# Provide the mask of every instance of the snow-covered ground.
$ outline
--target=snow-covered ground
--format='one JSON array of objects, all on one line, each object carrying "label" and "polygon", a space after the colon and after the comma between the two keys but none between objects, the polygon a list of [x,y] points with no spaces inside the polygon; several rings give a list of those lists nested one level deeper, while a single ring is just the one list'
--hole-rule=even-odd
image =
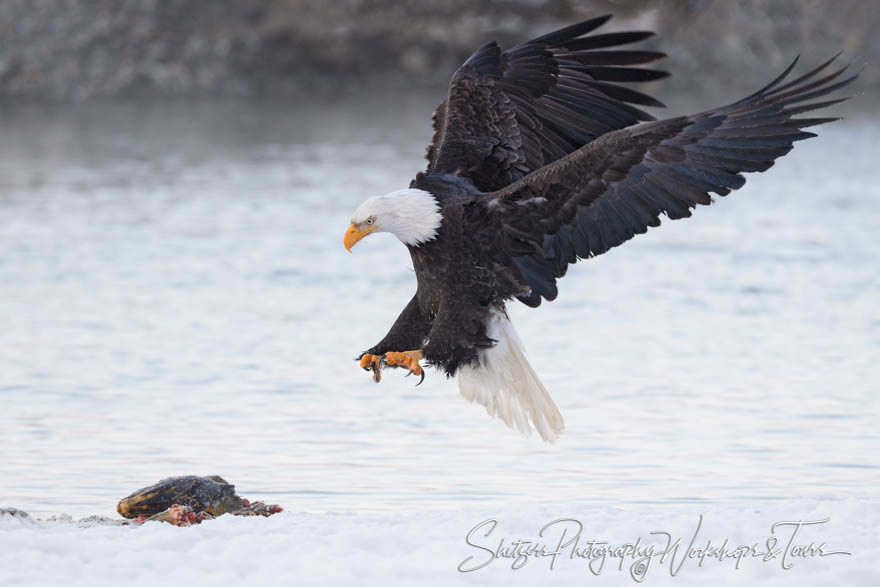
[{"label": "snow-covered ground", "polygon": [[564,517],[582,521],[585,541],[660,543],[651,531],[666,531],[683,541],[675,565],[703,515],[698,541],[765,547],[774,522],[830,520],[803,529],[797,541],[853,554],[801,557],[784,571],[780,555],[767,560],[686,562],[674,578],[658,559],[648,567],[647,583],[680,585],[769,584],[879,585],[880,435],[877,428],[880,369],[880,168],[875,164],[880,131],[873,122],[851,121],[822,128],[764,175],[751,175],[744,189],[571,270],[560,284],[560,298],[536,311],[515,306],[510,313],[536,369],[566,417],[566,432],[554,447],[522,437],[460,398],[455,384],[430,371],[423,386],[390,372],[378,387],[350,360],[381,337],[415,288],[407,253],[392,237],[371,237],[349,255],[340,243],[352,209],[366,196],[403,187],[421,165],[430,105],[364,112],[347,103],[262,111],[225,105],[128,110],[109,107],[56,117],[37,108],[0,112],[0,508],[17,507],[40,519],[62,514],[114,516],[118,499],[167,475],[221,474],[245,497],[283,505],[286,513],[266,519],[224,517],[198,526],[91,527],[0,518],[0,585],[403,584],[630,584],[629,571],[608,563],[597,578],[583,561],[560,557],[551,572],[547,556],[514,571],[506,558],[465,574],[456,567],[487,552],[466,542],[466,533],[487,518],[499,525],[481,544],[537,539],[541,526]]},{"label": "snow-covered ground", "polygon": [[186,529],[158,523],[137,527],[78,527],[74,524],[22,522],[0,517],[0,585],[140,586],[171,585],[457,585],[636,585],[636,578],[648,585],[704,586],[709,585],[880,585],[880,500],[837,500],[799,500],[742,504],[656,504],[620,509],[611,505],[562,504],[551,507],[486,508],[377,514],[310,514],[290,512],[263,519],[227,516]]}]

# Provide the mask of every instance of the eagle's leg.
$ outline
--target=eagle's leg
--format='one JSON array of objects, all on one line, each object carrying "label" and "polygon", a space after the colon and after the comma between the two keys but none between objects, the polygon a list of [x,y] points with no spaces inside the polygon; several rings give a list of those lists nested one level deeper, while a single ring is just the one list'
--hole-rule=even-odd
[{"label": "eagle's leg", "polygon": [[362,355],[360,362],[360,367],[367,371],[372,371],[373,375],[372,376],[374,382],[379,383],[381,379],[381,374],[380,369],[383,362],[383,357],[380,355],[365,354]]},{"label": "eagle's leg", "polygon": [[424,353],[420,350],[410,350],[412,351],[394,352],[387,352],[384,356],[384,363],[392,367],[402,366],[407,368],[411,373],[421,377],[419,384],[424,380],[424,370],[418,362],[424,358]]},{"label": "eagle's leg", "polygon": [[[368,371],[372,371],[374,381],[378,383],[381,378],[380,369],[387,366],[406,366],[413,372],[424,377],[424,372],[418,362],[423,356],[420,351],[413,351],[390,353],[391,350],[420,348],[432,325],[419,308],[418,298],[414,296],[398,317],[390,330],[382,340],[373,347],[362,353],[358,359],[360,367]],[[403,361],[405,355],[409,357],[409,361]],[[388,360],[389,355],[394,359],[393,363]],[[417,352],[419,357],[413,358]],[[410,363],[414,364],[415,368],[411,367]]]}]

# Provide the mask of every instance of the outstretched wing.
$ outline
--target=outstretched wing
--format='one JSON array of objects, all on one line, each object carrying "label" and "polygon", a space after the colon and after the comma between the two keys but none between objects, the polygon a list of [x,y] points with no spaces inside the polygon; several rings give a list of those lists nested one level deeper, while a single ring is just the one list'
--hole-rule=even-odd
[{"label": "outstretched wing", "polygon": [[651,36],[652,32],[625,32],[584,36],[609,20],[612,16],[607,15],[573,25],[514,47],[503,53],[494,41],[477,50],[452,76],[446,100],[436,110],[433,117],[434,137],[427,151],[428,173],[454,173],[468,179],[482,191],[499,189],[548,163],[560,158],[607,132],[655,118],[630,104],[664,106],[655,99],[616,83],[649,81],[667,76],[666,72],[627,66],[651,62],[666,55],[650,51],[610,50],[606,48],[639,41]]},{"label": "outstretched wing", "polygon": [[780,85],[797,63],[797,58],[785,72],[763,89],[736,103],[692,116],[670,119],[612,132],[503,189],[483,196],[482,202],[501,229],[499,239],[532,292],[520,300],[532,306],[540,305],[541,297],[552,301],[557,295],[556,278],[564,276],[568,265],[580,259],[599,255],[658,224],[662,213],[672,220],[689,216],[697,204],[711,204],[710,192],[723,196],[746,183],[740,172],[762,172],[793,148],[793,142],[815,136],[801,129],[838,119],[834,118],[793,118],[799,114],[834,104],[847,98],[809,102],[851,83],[857,75],[836,82],[847,67],[822,76],[822,72],[836,57],[791,82]]}]

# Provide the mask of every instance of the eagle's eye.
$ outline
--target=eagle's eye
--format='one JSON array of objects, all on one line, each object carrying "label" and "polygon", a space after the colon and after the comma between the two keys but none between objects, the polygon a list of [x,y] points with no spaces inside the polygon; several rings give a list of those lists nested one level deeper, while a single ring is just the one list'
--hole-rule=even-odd
[{"label": "eagle's eye", "polygon": [[373,217],[369,217],[366,221],[366,224],[369,225],[373,225],[374,223],[374,219]]}]

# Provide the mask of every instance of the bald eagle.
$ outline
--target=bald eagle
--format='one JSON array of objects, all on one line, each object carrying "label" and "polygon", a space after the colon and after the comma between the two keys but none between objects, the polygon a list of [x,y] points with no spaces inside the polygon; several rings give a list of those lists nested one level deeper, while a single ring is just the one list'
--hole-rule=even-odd
[{"label": "bald eagle", "polygon": [[795,117],[800,114],[840,102],[846,98],[815,101],[851,82],[856,76],[841,78],[846,68],[825,71],[837,56],[794,80],[786,81],[798,59],[768,85],[739,101],[694,115],[659,120],[635,106],[663,106],[658,100],[619,84],[657,80],[668,73],[639,66],[666,56],[655,51],[608,49],[648,38],[654,33],[638,31],[588,35],[611,18],[602,16],[558,30],[504,51],[493,41],[478,49],[452,76],[446,98],[433,114],[433,139],[427,150],[428,170],[418,173],[408,188],[369,198],[355,210],[343,241],[348,250],[368,234],[385,231],[396,235],[410,251],[418,289],[384,338],[359,356],[360,365],[378,382],[383,367],[402,367],[424,378],[421,361],[459,379],[461,395],[528,435],[533,428],[550,443],[564,430],[563,417],[525,357],[523,346],[506,315],[505,304],[515,299],[533,308],[557,297],[557,281],[572,263],[601,254],[660,224],[661,213],[670,219],[689,217],[697,204],[706,205],[744,184],[743,172],[763,172],[792,149],[793,142],[817,135],[802,129],[837,119]]}]

